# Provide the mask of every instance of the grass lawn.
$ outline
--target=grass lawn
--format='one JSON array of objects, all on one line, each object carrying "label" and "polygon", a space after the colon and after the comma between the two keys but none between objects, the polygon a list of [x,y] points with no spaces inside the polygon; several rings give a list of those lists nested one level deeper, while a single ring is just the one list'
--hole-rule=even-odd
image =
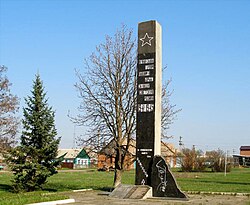
[{"label": "grass lawn", "polygon": [[[21,193],[19,194],[11,193],[11,184],[10,180],[13,176],[9,173],[0,172],[0,204],[3,205],[12,204],[10,205],[19,204],[17,205],[43,201],[56,200],[66,198],[60,193],[67,191],[90,188],[98,190],[106,190],[112,186],[113,182],[113,172],[99,172],[92,170],[85,170],[87,171],[71,172],[62,172],[49,178],[48,183],[44,186],[44,190],[30,193]],[[250,169],[234,169],[224,177],[224,173],[212,173],[208,172],[204,173],[184,173],[175,171],[173,172],[181,189],[184,191],[200,191],[223,192],[235,192],[250,193]],[[129,172],[124,172],[122,184],[134,184],[135,172],[130,170]]]},{"label": "grass lawn", "polygon": [[224,177],[224,173],[213,173],[209,172],[201,173],[188,173],[174,172],[174,174],[176,178],[179,185],[183,191],[194,191],[217,192],[227,192],[246,193],[250,193],[250,169],[248,168],[242,168],[238,169],[232,169],[232,171],[225,176]]}]

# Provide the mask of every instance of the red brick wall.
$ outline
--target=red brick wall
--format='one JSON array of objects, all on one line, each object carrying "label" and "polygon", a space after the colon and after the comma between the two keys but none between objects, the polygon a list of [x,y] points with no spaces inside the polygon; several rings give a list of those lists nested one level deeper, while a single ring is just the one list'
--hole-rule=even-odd
[{"label": "red brick wall", "polygon": [[98,168],[104,168],[104,167],[108,168],[110,167],[114,167],[114,158],[109,157],[105,155],[98,155]]},{"label": "red brick wall", "polygon": [[73,169],[73,165],[74,167],[73,163],[70,163],[62,162],[61,166],[62,168],[66,168]]},{"label": "red brick wall", "polygon": [[[114,157],[110,157],[105,155],[98,155],[98,168],[102,168],[105,167],[107,168],[112,167],[114,168],[115,166],[114,161],[115,163],[115,159]],[[127,170],[133,169],[134,167],[133,160],[134,159],[130,157],[126,157],[125,161],[125,165],[124,169]]]},{"label": "red brick wall", "polygon": [[240,150],[240,155],[245,155],[250,156],[250,150]]}]

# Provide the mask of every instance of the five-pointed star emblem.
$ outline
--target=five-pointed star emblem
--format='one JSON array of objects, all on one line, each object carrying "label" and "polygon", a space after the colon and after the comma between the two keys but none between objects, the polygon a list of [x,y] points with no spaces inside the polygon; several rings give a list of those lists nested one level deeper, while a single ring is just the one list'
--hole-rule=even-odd
[{"label": "five-pointed star emblem", "polygon": [[147,32],[143,38],[140,38],[140,41],[142,41],[142,47],[146,45],[152,46],[151,45],[151,41],[153,38],[154,37],[149,37],[148,33]]}]

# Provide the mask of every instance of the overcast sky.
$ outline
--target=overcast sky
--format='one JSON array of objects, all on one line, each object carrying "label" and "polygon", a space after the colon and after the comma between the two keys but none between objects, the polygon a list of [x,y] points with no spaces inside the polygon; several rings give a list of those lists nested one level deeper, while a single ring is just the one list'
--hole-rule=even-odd
[{"label": "overcast sky", "polygon": [[[145,1],[123,1],[115,0],[111,1],[55,0],[0,0],[0,64],[8,67],[8,76],[13,85],[11,91],[21,99],[21,107],[25,106],[23,98],[30,94],[35,74],[39,72],[44,84],[50,104],[56,112],[56,126],[58,130],[58,135],[62,137],[61,148],[69,148],[73,146],[74,126],[67,117],[68,111],[73,115],[77,114],[77,109],[79,102],[74,84],[77,80],[73,69],[84,69],[83,59],[87,57],[95,50],[95,46],[104,41],[107,34],[112,36],[123,23],[134,30],[134,37],[136,37],[138,23],[143,21],[156,20],[161,24],[163,33],[163,65],[167,65],[168,69],[164,72],[163,82],[172,77],[171,88],[175,90],[171,100],[182,111],[168,133],[174,137],[170,142],[178,146],[179,136],[182,136],[184,145],[190,148],[194,145],[199,149],[208,150],[220,148],[231,152],[239,153],[240,145],[250,145],[250,1],[222,1],[209,0],[197,1]],[[76,136],[82,133],[82,128],[75,127]],[[19,115],[22,116],[22,108]]]}]

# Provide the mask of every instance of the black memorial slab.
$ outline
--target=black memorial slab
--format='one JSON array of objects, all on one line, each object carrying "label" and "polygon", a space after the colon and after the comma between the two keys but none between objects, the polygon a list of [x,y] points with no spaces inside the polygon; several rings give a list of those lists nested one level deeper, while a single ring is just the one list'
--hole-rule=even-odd
[{"label": "black memorial slab", "polygon": [[164,159],[160,156],[154,156],[152,165],[151,180],[151,185],[153,189],[153,196],[156,197],[163,197],[180,198],[187,199],[187,196],[182,192],[180,190],[177,185],[176,181]]},{"label": "black memorial slab", "polygon": [[155,21],[149,21],[145,22],[139,23],[138,32],[138,46],[137,79],[137,96],[136,143],[136,176],[135,185],[150,185],[150,176],[153,158],[155,154],[160,152],[160,111],[159,111],[161,95],[160,91],[161,91],[161,73],[161,51],[160,38],[161,40],[160,25]]},{"label": "black memorial slab", "polygon": [[162,69],[162,51],[161,28],[160,24],[155,21],[153,21],[139,23],[138,32],[138,51],[137,74],[137,105],[136,128],[136,176],[135,185],[150,185],[153,189],[153,197],[163,197],[186,198],[186,195],[181,192],[177,186],[175,180],[163,158],[160,157],[161,151],[161,111]]},{"label": "black memorial slab", "polygon": [[137,105],[137,123],[136,134],[137,132],[136,141],[136,160],[137,164],[136,175],[136,185],[143,185],[150,184],[149,180],[149,176],[151,171],[152,160],[154,155],[154,151],[155,135],[154,137],[155,128],[154,124],[155,118],[155,68],[155,53],[149,53],[145,54],[138,54],[138,74]]},{"label": "black memorial slab", "polygon": [[152,197],[152,189],[150,186],[144,185],[128,185],[120,184],[115,188],[109,196],[114,198],[127,199],[144,199],[148,197]]}]

